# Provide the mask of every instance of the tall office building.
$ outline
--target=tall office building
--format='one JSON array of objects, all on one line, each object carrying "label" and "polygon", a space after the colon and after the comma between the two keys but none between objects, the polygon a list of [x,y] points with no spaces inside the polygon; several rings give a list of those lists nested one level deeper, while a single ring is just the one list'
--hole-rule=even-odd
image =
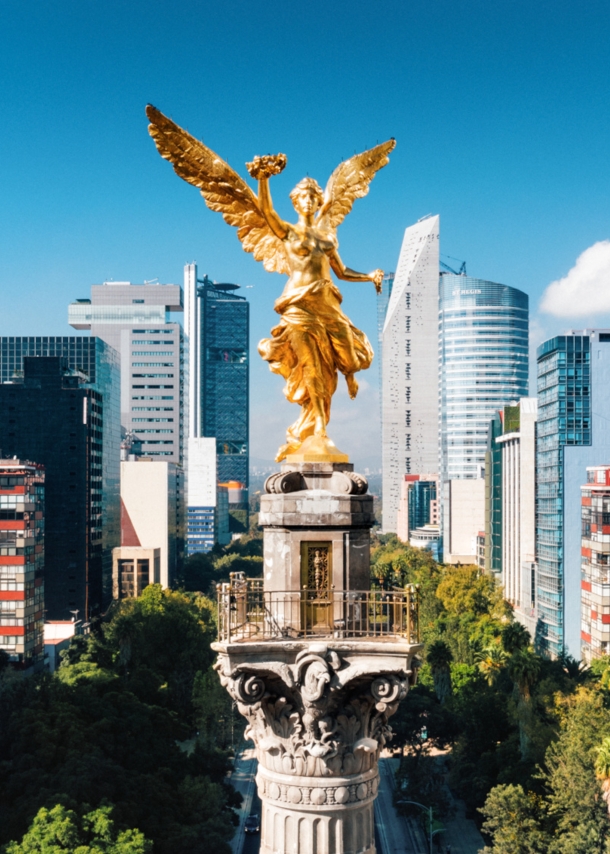
[{"label": "tall office building", "polygon": [[488,425],[494,414],[506,404],[528,395],[528,333],[529,325],[528,296],[515,288],[466,276],[441,273],[440,282],[439,326],[440,410],[441,428],[441,480],[480,478],[485,459]]},{"label": "tall office building", "polygon": [[438,350],[439,216],[431,216],[406,229],[389,299],[382,332],[382,410],[383,532],[396,532],[402,480],[405,474],[418,474],[438,471],[438,365],[434,356]]},{"label": "tall office building", "polygon": [[[18,381],[23,378],[24,357],[58,357],[65,361],[66,366],[70,369],[86,376],[86,382],[103,395],[112,418],[119,420],[119,361],[117,352],[100,338],[77,336],[41,336],[37,337],[0,337],[0,383]],[[118,440],[114,435],[113,440]]]},{"label": "tall office building", "polygon": [[504,409],[496,412],[494,416],[489,423],[487,445],[484,466],[485,494],[484,553],[483,565],[486,572],[495,574],[500,581],[502,570],[503,528],[502,524],[503,514],[502,476],[502,446],[496,441],[502,435],[504,427],[503,422],[505,413]]},{"label": "tall office building", "polygon": [[377,358],[379,378],[380,398],[380,413],[383,413],[382,393],[383,385],[383,361],[382,357],[383,347],[383,331],[389,303],[394,283],[395,272],[389,272],[384,274],[381,287],[381,292],[377,294],[376,298],[377,308]]},{"label": "tall office building", "polygon": [[[120,419],[120,381],[119,358],[115,349],[99,338],[92,336],[49,336],[27,337],[0,337],[0,383],[19,383],[23,381],[24,371],[24,358],[29,357],[55,357],[61,359],[63,366],[79,375],[80,385],[97,393],[102,401],[104,415],[101,431],[93,451],[98,454],[95,475],[95,488],[101,490],[101,515],[103,573],[105,578],[110,576],[112,570],[111,559],[112,548],[118,544],[120,535],[119,490]],[[7,446],[3,453],[15,453]],[[37,462],[46,462],[30,455]],[[66,619],[64,614],[56,619]]]},{"label": "tall office building", "polygon": [[186,315],[185,325],[189,343],[189,394],[191,409],[188,434],[193,437],[215,437],[217,445],[217,475],[219,482],[238,481],[247,487],[249,458],[249,305],[246,299],[236,293],[240,285],[214,283],[206,276],[198,280],[196,264],[185,266]]},{"label": "tall office building", "polygon": [[119,466],[119,429],[118,408],[113,406],[113,391],[118,385],[118,368],[111,358],[117,355],[108,347],[109,398],[87,381],[89,377],[69,369],[60,357],[24,357],[23,377],[0,385],[0,447],[4,453],[43,464],[46,472],[45,549],[45,606],[47,619],[65,620],[74,610],[85,620],[104,609],[112,597],[112,549],[120,543]]},{"label": "tall office building", "polygon": [[538,422],[536,452],[536,511],[537,605],[538,612],[537,643],[541,650],[555,658],[564,650],[579,659],[581,638],[581,486],[587,482],[587,467],[597,466],[608,457],[610,450],[610,393],[610,330],[585,330],[554,337],[543,343],[537,350],[538,394]]},{"label": "tall office building", "polygon": [[[189,452],[192,456],[189,466],[187,545],[189,553],[209,549],[211,535],[218,542],[226,542],[227,532],[226,498],[230,491],[218,484],[238,483],[247,489],[249,478],[249,305],[246,299],[236,293],[240,285],[214,283],[206,276],[199,280],[196,264],[187,264],[184,271],[185,325],[189,356]],[[246,498],[238,505],[230,506],[232,531],[244,530],[244,513],[247,521],[247,492],[241,490],[240,495]],[[211,490],[209,477],[213,467],[217,489]],[[216,458],[213,465],[210,455],[215,449]]]},{"label": "tall office building", "polygon": [[428,548],[433,552],[434,558],[438,559],[439,524],[438,511],[438,474],[422,474],[413,475],[404,475],[401,485],[401,494],[397,519],[397,535],[400,540],[420,548]]},{"label": "tall office building", "polygon": [[536,594],[535,539],[536,517],[535,494],[535,467],[537,398],[522,398],[516,406],[508,405],[498,412],[490,424],[488,451],[485,464],[486,497],[485,538],[486,553],[484,566],[487,572],[495,572],[504,589],[504,596],[513,605],[516,618],[535,636],[536,626]]},{"label": "tall office building", "polygon": [[2,459],[0,463],[0,650],[4,651],[16,667],[23,669],[42,665],[44,658],[43,619],[44,599],[44,490],[45,476],[44,467],[36,463],[24,462],[17,459]]},{"label": "tall office building", "polygon": [[[446,561],[455,562],[451,554],[458,554],[449,537],[450,531],[457,531],[454,512],[461,512],[454,499],[471,502],[471,531],[460,524],[460,550],[467,548],[468,554],[459,556],[460,563],[467,559],[476,562],[478,533],[485,528],[485,488],[483,480],[489,423],[498,409],[528,394],[528,296],[515,288],[462,275],[441,272],[439,311],[440,433],[440,471],[443,493],[442,511],[443,553]],[[473,481],[455,488],[447,484],[462,480]]]},{"label": "tall office building", "polygon": [[77,329],[87,329],[118,351],[121,364],[120,393],[121,424],[124,431],[132,433],[142,441],[144,455],[159,457],[171,462],[182,463],[185,450],[186,414],[183,370],[184,346],[182,327],[171,319],[171,312],[182,312],[182,291],[180,285],[148,284],[139,285],[126,282],[108,282],[91,287],[91,299],[80,299],[69,305],[69,324]]}]

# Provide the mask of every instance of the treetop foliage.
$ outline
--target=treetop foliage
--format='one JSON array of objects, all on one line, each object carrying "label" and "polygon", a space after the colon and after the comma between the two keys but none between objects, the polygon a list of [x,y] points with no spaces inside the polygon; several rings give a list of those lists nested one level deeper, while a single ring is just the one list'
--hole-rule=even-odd
[{"label": "treetop foliage", "polygon": [[489,839],[488,854],[610,854],[610,656],[595,662],[587,669],[566,654],[555,662],[538,656],[528,631],[516,620],[495,579],[473,566],[440,566],[428,554],[401,543],[394,537],[379,537],[373,552],[371,574],[373,583],[387,588],[412,583],[419,584],[421,633],[425,648],[418,683],[392,719],[396,745],[408,746],[408,758],[403,760],[401,797],[432,804],[443,814],[442,782],[436,789],[432,782],[438,766],[430,755],[431,748],[451,748],[449,778],[452,789],[465,801],[470,817],[483,816],[483,831]]},{"label": "treetop foliage", "polygon": [[[38,851],[36,840],[62,827],[78,841],[77,851],[128,854],[152,851],[156,854],[203,854],[211,849],[220,854],[228,854],[234,823],[233,807],[241,800],[224,780],[229,768],[228,756],[214,738],[198,744],[192,739],[206,701],[195,689],[205,674],[213,681],[211,641],[215,638],[215,604],[198,594],[164,590],[151,584],[139,599],[124,600],[89,636],[75,637],[57,673],[22,679],[0,676],[0,844],[14,840],[6,854]],[[74,849],[55,847],[59,840],[39,849],[46,853]],[[108,837],[102,846],[102,828]]]},{"label": "treetop foliage", "polygon": [[41,808],[36,815],[29,829],[20,842],[11,842],[5,848],[6,854],[87,854],[149,854],[152,850],[152,843],[148,840],[136,829],[130,829],[117,832],[111,818],[112,808],[107,806],[99,808],[80,817],[76,812],[60,804],[50,809]]},{"label": "treetop foliage", "polygon": [[263,570],[263,542],[260,532],[252,531],[224,547],[217,545],[208,553],[199,553],[192,555],[186,560],[182,578],[179,581],[182,588],[188,591],[199,591],[215,597],[215,584],[229,580],[230,572],[244,572],[247,577],[261,577]]}]

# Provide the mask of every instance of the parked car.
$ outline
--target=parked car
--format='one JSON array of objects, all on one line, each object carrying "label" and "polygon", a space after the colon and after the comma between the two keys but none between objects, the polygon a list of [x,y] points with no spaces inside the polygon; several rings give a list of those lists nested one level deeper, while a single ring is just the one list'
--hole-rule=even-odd
[{"label": "parked car", "polygon": [[260,833],[260,816],[257,814],[252,814],[246,818],[245,824],[244,828],[246,833]]}]

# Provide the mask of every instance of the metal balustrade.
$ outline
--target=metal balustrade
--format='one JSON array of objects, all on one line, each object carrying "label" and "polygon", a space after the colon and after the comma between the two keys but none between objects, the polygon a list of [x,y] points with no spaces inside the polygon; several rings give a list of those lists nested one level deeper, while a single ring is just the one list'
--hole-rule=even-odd
[{"label": "metal balustrade", "polygon": [[218,607],[218,639],[222,642],[253,642],[265,640],[343,638],[369,640],[403,640],[412,644],[419,643],[419,613],[418,590],[416,585],[390,590],[340,591],[333,588],[306,588],[290,591],[266,591],[262,579],[246,579],[242,573],[232,573],[230,582],[217,585]]}]

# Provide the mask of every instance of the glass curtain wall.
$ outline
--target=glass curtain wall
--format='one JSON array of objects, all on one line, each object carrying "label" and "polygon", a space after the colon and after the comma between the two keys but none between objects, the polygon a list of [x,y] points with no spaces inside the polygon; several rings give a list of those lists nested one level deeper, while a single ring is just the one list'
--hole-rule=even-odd
[{"label": "glass curtain wall", "polygon": [[246,299],[236,294],[239,285],[213,283],[206,278],[198,287],[198,297],[202,300],[201,321],[201,436],[215,437],[217,441],[217,478],[219,483],[237,481],[247,487],[249,463],[249,305]]},{"label": "glass curtain wall", "polygon": [[537,354],[538,394],[538,418],[536,448],[536,479],[537,487],[536,545],[538,564],[538,582],[537,593],[539,618],[536,642],[541,651],[556,657],[562,653],[564,646],[564,452],[565,445],[591,445],[590,354],[589,335],[556,336],[539,347]]},{"label": "glass curtain wall", "polygon": [[442,273],[440,277],[439,338],[441,480],[476,478],[482,476],[486,453],[489,422],[504,405],[528,395],[528,296],[515,288],[466,276]]}]

